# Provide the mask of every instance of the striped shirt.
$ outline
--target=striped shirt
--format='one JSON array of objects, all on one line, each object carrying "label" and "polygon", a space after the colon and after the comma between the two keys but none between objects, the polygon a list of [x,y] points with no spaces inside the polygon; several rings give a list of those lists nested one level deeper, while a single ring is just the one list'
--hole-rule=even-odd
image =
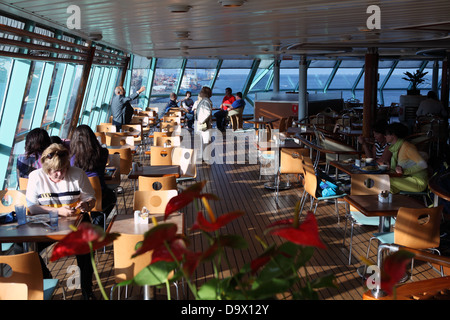
[{"label": "striped shirt", "polygon": [[390,144],[386,143],[383,145],[382,146],[379,142],[375,141],[375,159],[379,159],[383,154],[386,147],[389,147],[389,145]]},{"label": "striped shirt", "polygon": [[38,169],[30,173],[26,194],[27,206],[29,207],[33,205],[43,205],[58,208],[64,206],[74,206],[81,201],[86,201],[93,198],[95,199],[95,193],[86,174],[82,169],[75,167],[69,167],[65,176],[64,180],[57,183],[51,181],[47,174],[46,175],[42,169]]}]

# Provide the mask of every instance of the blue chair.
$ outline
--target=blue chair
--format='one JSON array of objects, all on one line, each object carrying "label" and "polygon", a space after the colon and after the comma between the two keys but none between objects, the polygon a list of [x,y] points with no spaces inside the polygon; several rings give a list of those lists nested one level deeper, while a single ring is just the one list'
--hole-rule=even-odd
[{"label": "blue chair", "polygon": [[[390,179],[388,174],[353,174],[351,177],[351,195],[362,195],[379,194],[381,191],[390,190]],[[351,266],[352,249],[352,245],[354,226],[357,225],[373,226],[375,227],[379,226],[380,219],[377,217],[368,217],[363,214],[352,207],[347,206],[346,223],[344,233],[343,245],[345,245],[346,239],[346,234],[348,222],[351,223],[349,252],[348,262]],[[391,220],[391,226],[394,222],[394,219]]]}]

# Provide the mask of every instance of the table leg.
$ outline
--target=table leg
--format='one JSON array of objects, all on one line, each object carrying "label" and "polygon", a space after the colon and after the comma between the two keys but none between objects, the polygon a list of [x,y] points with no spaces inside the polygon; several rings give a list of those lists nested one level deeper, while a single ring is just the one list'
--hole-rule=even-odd
[{"label": "table leg", "polygon": [[379,232],[386,233],[391,231],[391,217],[389,216],[382,216],[380,217]]},{"label": "table leg", "polygon": [[143,299],[146,300],[151,300],[150,294],[151,286],[147,285],[144,285],[143,288]]}]

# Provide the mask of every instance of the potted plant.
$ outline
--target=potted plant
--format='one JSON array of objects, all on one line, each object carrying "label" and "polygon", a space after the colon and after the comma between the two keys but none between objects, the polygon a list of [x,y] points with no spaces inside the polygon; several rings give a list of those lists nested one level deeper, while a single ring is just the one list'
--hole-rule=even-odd
[{"label": "potted plant", "polygon": [[418,89],[418,85],[426,81],[425,80],[424,78],[427,73],[428,75],[428,72],[424,72],[416,69],[415,73],[408,72],[404,72],[405,77],[402,78],[402,79],[410,82],[410,85],[408,90],[407,91],[407,95],[420,95],[420,89]]}]

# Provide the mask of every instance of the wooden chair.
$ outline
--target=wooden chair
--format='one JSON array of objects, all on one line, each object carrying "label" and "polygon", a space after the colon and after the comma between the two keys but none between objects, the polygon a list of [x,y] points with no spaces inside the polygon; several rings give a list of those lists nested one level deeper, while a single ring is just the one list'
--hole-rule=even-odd
[{"label": "wooden chair", "polygon": [[110,134],[106,135],[105,142],[107,146],[115,146],[119,147],[120,146],[130,146],[130,149],[135,143],[134,137],[129,135],[130,134],[126,133],[121,132],[123,133],[118,133]]},{"label": "wooden chair", "polygon": [[27,300],[28,298],[28,288],[26,284],[24,283],[1,283],[0,281],[0,300]]},{"label": "wooden chair", "polygon": [[109,154],[119,154],[120,156],[120,173],[123,174],[128,175],[130,172],[132,168],[132,164],[133,160],[131,148],[119,148],[109,147],[108,150]]},{"label": "wooden chair", "polygon": [[151,152],[150,162],[151,166],[158,165],[172,165],[172,152],[175,147],[169,147],[151,146],[150,152]]},{"label": "wooden chair", "polygon": [[155,131],[154,133],[153,131],[153,144],[155,147],[158,139],[158,137],[167,137],[171,136],[171,133],[167,132],[159,132]]},{"label": "wooden chair", "polygon": [[[151,263],[152,251],[147,252],[134,258],[131,258],[132,253],[136,251],[136,247],[137,243],[143,241],[145,235],[141,234],[128,234],[123,233],[113,242],[114,256],[114,279],[116,284],[125,281],[130,280],[136,276],[143,269]],[[110,299],[113,299],[113,293],[115,285],[112,286],[110,294]],[[120,286],[119,288],[117,297],[120,299]],[[127,298],[127,291],[124,297]]]},{"label": "wooden chair", "polygon": [[134,134],[134,144],[140,144],[142,140],[142,134],[143,130],[142,128],[142,124],[125,124],[127,125],[122,125],[122,131],[127,132]]},{"label": "wooden chair", "polygon": [[302,162],[302,166],[304,170],[304,190],[301,201],[300,215],[302,212],[307,199],[307,195],[309,195],[311,199],[311,210],[315,201],[315,205],[313,213],[315,214],[317,210],[318,203],[321,201],[328,201],[330,200],[335,202],[335,210],[339,224],[340,219],[338,207],[338,199],[342,198],[347,194],[343,193],[339,193],[335,195],[329,196],[318,196],[317,190],[318,192],[319,185],[315,170],[313,166],[312,160],[308,156],[303,156],[304,161]]},{"label": "wooden chair", "polygon": [[[302,161],[302,156],[308,156],[310,151],[305,148],[281,148],[280,153],[280,165],[277,173],[276,198],[276,203],[278,203],[279,190],[281,179],[281,174],[288,174],[286,175],[294,174],[298,175],[303,174]],[[288,184],[289,186],[289,179]]]},{"label": "wooden chair", "polygon": [[135,191],[134,196],[133,206],[133,210],[141,210],[145,206],[148,210],[150,214],[164,214],[166,206],[170,199],[178,195],[178,190],[160,190],[156,191],[152,190],[153,191]]},{"label": "wooden chair", "polygon": [[43,279],[41,264],[37,252],[32,251],[30,252],[13,255],[6,255],[0,256],[0,264],[7,264],[11,269],[11,275],[7,277],[0,277],[0,283],[22,283],[26,285],[28,290],[28,300],[50,300],[59,282],[59,279]]},{"label": "wooden chair", "polygon": [[101,145],[106,144],[106,136],[105,132],[96,132],[94,133]]},{"label": "wooden chair", "polygon": [[148,191],[169,190],[178,190],[177,180],[175,176],[152,177],[140,176],[139,175],[138,182],[138,190],[141,191]]},{"label": "wooden chair", "polygon": [[190,180],[195,180],[197,176],[196,155],[196,150],[194,149],[185,148],[179,147],[175,147],[172,152],[172,165],[180,165],[181,176],[175,180],[179,183],[183,181]]},{"label": "wooden chair", "polygon": [[[105,180],[105,184],[106,184],[112,188],[116,196],[117,200],[119,195],[122,195],[125,212],[126,214],[126,206],[125,191],[123,187],[121,185],[121,173],[120,169],[121,157],[119,153],[111,154],[110,152],[107,167],[115,167],[116,171],[111,180]],[[117,214],[119,214],[119,210],[118,205],[116,200],[116,210]]]},{"label": "wooden chair", "polygon": [[160,128],[162,132],[167,132],[171,134],[172,136],[175,135],[180,135],[181,133],[181,125],[175,124],[171,122],[160,122]]},{"label": "wooden chair", "polygon": [[[351,195],[363,195],[378,194],[384,191],[390,191],[390,179],[388,174],[353,174],[351,177]],[[347,226],[348,222],[351,222],[349,257],[349,265],[351,264],[352,244],[354,225],[377,226],[379,225],[379,217],[367,217],[352,206],[351,205],[346,215],[346,223],[344,231],[343,245],[345,245]]]},{"label": "wooden chair", "polygon": [[140,124],[143,126],[141,127],[146,127],[149,123],[149,117],[147,116],[136,115],[132,117],[130,124]]},{"label": "wooden chair", "polygon": [[164,116],[163,118],[163,122],[166,122],[174,124],[181,125],[181,117],[177,116]]},{"label": "wooden chair", "polygon": [[96,126],[96,132],[116,132],[116,126],[111,123],[102,123]]},{"label": "wooden chair", "polygon": [[180,147],[181,145],[181,136],[179,136],[163,137],[160,136],[156,138],[156,141],[155,146]]},{"label": "wooden chair", "polygon": [[[375,233],[373,237],[370,239],[366,257],[368,257],[372,240],[376,239],[382,244],[394,244],[418,250],[432,251],[440,255],[438,248],[440,244],[440,221],[443,209],[443,205],[438,207],[424,208],[417,209],[402,207],[398,210],[394,231],[386,233]],[[413,264],[411,266],[411,275],[412,277]],[[441,266],[441,275],[443,275],[443,270]]]},{"label": "wooden chair", "polygon": [[28,179],[28,178],[19,177],[19,190],[21,190],[25,191],[27,189]]}]

